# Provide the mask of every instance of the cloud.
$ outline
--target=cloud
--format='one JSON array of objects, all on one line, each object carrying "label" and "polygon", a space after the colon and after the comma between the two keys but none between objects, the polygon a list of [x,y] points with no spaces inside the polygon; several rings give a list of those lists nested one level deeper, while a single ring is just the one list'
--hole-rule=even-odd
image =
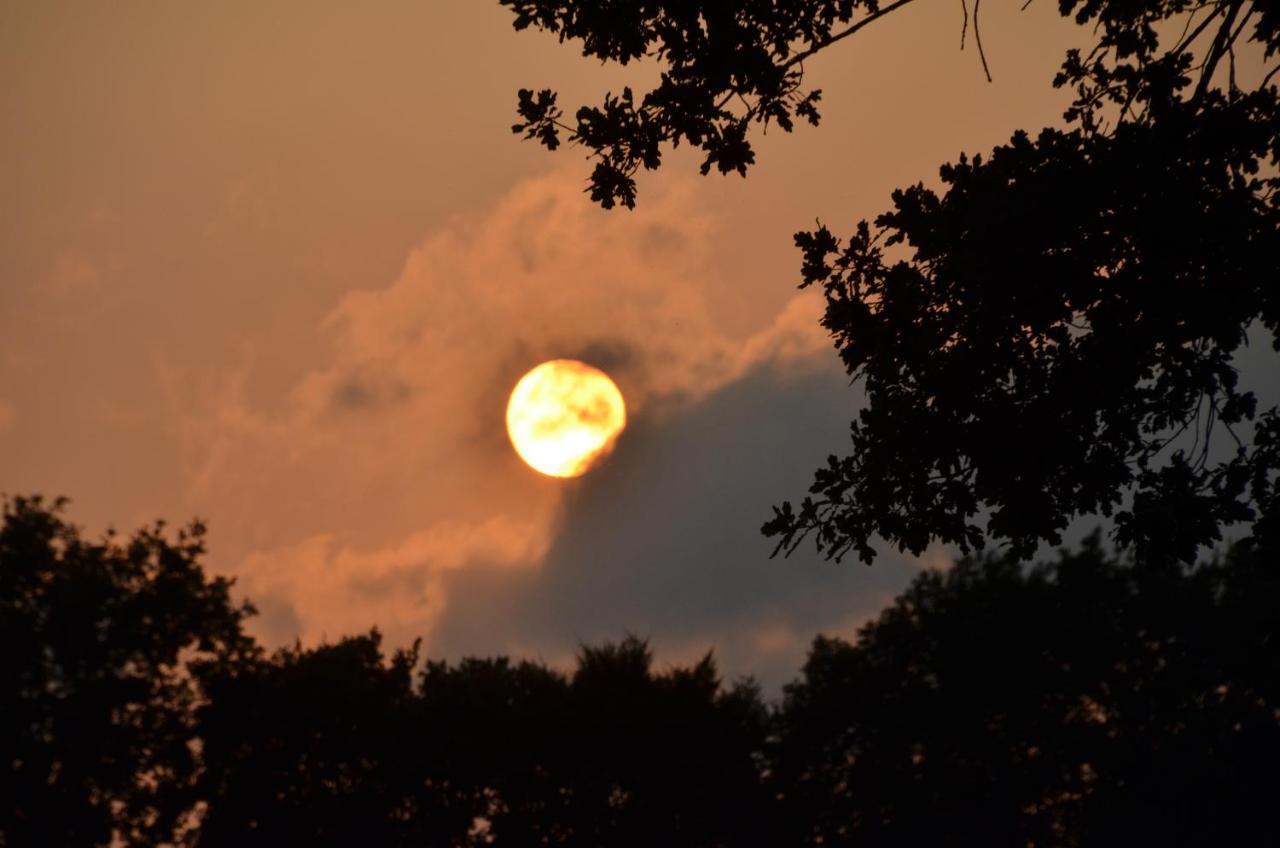
[{"label": "cloud", "polygon": [[102,276],[97,266],[84,255],[76,251],[66,251],[58,255],[48,275],[43,282],[43,290],[56,297],[63,298],[81,297],[97,291],[102,281]]},{"label": "cloud", "polygon": [[[509,602],[515,609],[489,635],[516,638],[507,623],[521,622],[551,650],[556,612],[590,586],[601,597],[598,634],[627,625],[680,640],[710,632],[617,604],[616,590],[654,598],[675,574],[640,570],[634,556],[598,568],[576,586],[561,584],[586,557],[584,538],[610,550],[627,540],[698,577],[671,605],[714,626],[728,620],[701,601],[720,594],[745,635],[759,628],[747,595],[758,591],[785,607],[781,586],[813,585],[807,578],[782,577],[793,565],[755,562],[750,580],[726,570],[721,578],[690,569],[686,554],[654,549],[653,544],[688,545],[702,563],[762,549],[756,531],[771,499],[787,491],[765,481],[791,449],[741,443],[765,435],[802,445],[812,411],[788,417],[786,391],[834,360],[818,321],[823,303],[816,292],[799,293],[781,312],[746,336],[729,334],[719,325],[716,251],[725,241],[697,201],[696,180],[660,180],[635,212],[604,212],[588,202],[575,170],[521,182],[486,215],[456,221],[422,241],[391,284],[344,295],[323,322],[332,352],[271,403],[252,391],[257,354],[249,347],[237,366],[208,374],[179,373],[157,361],[177,422],[192,510],[212,519],[222,561],[262,610],[261,634],[279,641],[364,630],[375,623],[398,635],[434,637],[442,620],[450,624],[441,649],[479,650],[494,638],[460,639],[457,621]],[[524,371],[541,361],[569,355],[606,369],[625,393],[631,425],[615,456],[584,482],[547,481],[523,466],[508,445],[502,420],[507,393]],[[630,514],[667,516],[648,543],[606,505],[624,503]],[[476,604],[459,575],[474,572],[494,582],[490,602]],[[721,501],[709,525],[688,520],[702,507],[692,497]],[[825,372],[822,396],[847,398],[842,379]],[[653,476],[659,467],[691,486],[684,494]],[[831,418],[838,438],[848,417],[845,409]],[[685,515],[670,513],[672,503],[690,506]],[[612,587],[597,581],[618,568]]]},{"label": "cloud", "polygon": [[[817,632],[852,635],[860,623],[879,611],[925,563],[888,550],[869,568],[853,561],[838,564],[819,559],[806,545],[790,558],[769,559],[772,544],[758,533],[774,502],[802,495],[822,458],[847,446],[847,425],[860,400],[834,362],[799,376],[782,367],[762,366],[661,422],[642,423],[629,432],[611,461],[569,488],[560,521],[540,568],[518,573],[478,567],[447,575],[450,601],[429,643],[430,651],[446,655],[509,652],[557,658],[580,642],[622,637],[626,631],[652,637],[660,658],[670,662],[714,651],[730,675],[755,672],[774,688],[796,673],[809,643]],[[929,564],[945,564],[948,554],[940,549],[928,553]]]},{"label": "cloud", "polygon": [[238,569],[238,589],[259,608],[260,616],[250,624],[263,641],[276,644],[297,638],[309,643],[366,630],[376,625],[393,643],[407,644],[441,613],[447,600],[442,580],[444,574],[482,560],[489,568],[529,567],[541,558],[547,546],[546,522],[517,523],[500,516],[477,525],[443,522],[406,538],[392,548],[363,551],[338,543],[333,534],[320,534],[283,548],[251,554]]},{"label": "cloud", "polygon": [[[710,219],[698,209],[687,182],[672,182],[642,209],[628,214],[611,214],[593,207],[582,195],[579,174],[556,174],[520,183],[488,216],[438,232],[411,254],[399,279],[391,287],[348,294],[329,317],[344,365],[400,381],[418,398],[478,403],[463,392],[504,392],[527,367],[546,359],[577,354],[611,369],[637,410],[655,395],[699,394],[723,375],[734,351],[731,343],[717,327],[702,281],[714,273]],[[342,369],[315,374],[303,391],[307,402],[321,404],[343,378]]]}]

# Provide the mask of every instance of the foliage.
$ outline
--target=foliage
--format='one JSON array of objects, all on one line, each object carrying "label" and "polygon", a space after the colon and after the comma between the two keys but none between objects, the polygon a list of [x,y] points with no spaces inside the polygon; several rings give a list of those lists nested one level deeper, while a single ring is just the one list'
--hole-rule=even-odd
[{"label": "foliage", "polygon": [[297,648],[281,650],[271,657],[217,670],[203,679],[210,700],[198,712],[204,766],[199,788],[204,805],[199,845],[276,846],[301,844],[323,846],[366,844],[388,846],[409,844],[412,836],[437,833],[444,812],[418,818],[413,778],[419,773],[416,765],[405,760],[414,753],[406,743],[414,650],[397,653],[384,665],[377,633],[307,650]]},{"label": "foliage", "polygon": [[664,66],[659,85],[638,100],[629,87],[619,95],[607,94],[601,106],[579,108],[573,125],[565,124],[555,91],[520,90],[518,108],[522,120],[511,129],[554,150],[560,145],[561,134],[590,150],[597,161],[590,183],[591,197],[605,207],[635,206],[636,174],[641,167],[652,170],[660,166],[664,146],[685,143],[705,152],[701,172],[744,173],[756,158],[747,134],[752,125],[776,125],[790,133],[797,118],[818,125],[821,92],[803,87],[803,60],[909,0],[890,3],[882,9],[878,0],[750,0],[734,3],[626,0],[603,3],[568,0],[499,0],[515,13],[515,29],[535,27],[557,34],[560,40],[582,40],[584,55],[625,64],[645,57],[658,59]]},{"label": "foliage", "polygon": [[[851,453],[831,458],[798,508],[784,502],[764,528],[788,552],[810,535],[825,554],[873,560],[877,536],[916,554],[936,540],[971,550],[993,537],[1025,557],[1081,515],[1114,516],[1117,542],[1136,547],[1142,557],[1190,561],[1227,526],[1254,524],[1256,533],[1276,524],[1279,420],[1239,384],[1233,362],[1251,324],[1275,338],[1280,325],[1280,200],[1280,100],[1271,73],[1252,89],[1239,86],[1235,54],[1245,48],[1274,61],[1280,51],[1280,16],[1272,4],[1242,0],[1059,0],[1060,11],[1096,34],[1092,50],[1070,51],[1054,84],[1075,94],[1063,127],[1019,133],[987,157],[964,158],[941,169],[942,191],[918,185],[893,193],[894,208],[841,241],[825,227],[795,236],[804,256],[802,286],[822,285],[828,305],[824,321],[851,376],[863,383],[869,403],[851,427]],[[516,12],[516,28],[536,26],[583,43],[585,54],[623,62],[646,55],[665,66],[661,84],[641,98],[607,99],[603,110],[582,109],[570,136],[599,159],[590,191],[602,204],[633,203],[636,167],[658,167],[663,142],[704,144],[711,163],[743,171],[752,160],[747,127],[809,109],[800,62],[898,6],[816,0],[735,5],[649,2],[592,4],[561,0],[502,0]],[[553,92],[521,92],[519,129],[554,147],[559,135]],[[732,135],[732,156],[706,144]],[[741,97],[744,113],[723,111]],[[1210,450],[1214,434],[1229,448]]]},{"label": "foliage", "polygon": [[1098,539],[1031,570],[1011,558],[967,558],[948,572],[925,572],[851,643],[820,637],[781,704],[769,707],[752,684],[723,685],[709,656],[691,665],[658,670],[643,640],[582,648],[571,672],[504,658],[419,663],[418,646],[385,655],[378,633],[265,655],[239,630],[246,610],[227,603],[225,582],[203,578],[197,529],[170,543],[158,529],[142,530],[128,543],[89,543],[39,499],[15,499],[0,529],[0,621],[7,650],[0,660],[5,807],[0,823],[2,845],[158,845],[420,845],[706,846],[990,844],[1232,844],[1276,833],[1269,802],[1279,788],[1273,766],[1280,751],[1280,587],[1275,554],[1239,546],[1224,560],[1188,569],[1120,561],[1104,552]]},{"label": "foliage", "polygon": [[239,662],[254,652],[240,628],[248,609],[230,603],[227,580],[206,578],[197,560],[204,552],[202,525],[194,523],[171,539],[160,524],[140,530],[126,541],[111,535],[91,542],[61,517],[63,503],[21,497],[5,502],[0,537],[0,714],[0,845],[105,845],[115,836],[137,846],[164,844],[182,827],[195,798],[193,790],[198,765],[193,707],[201,698],[190,671]]},{"label": "foliage", "polygon": [[1199,845],[1271,842],[1280,834],[1269,807],[1277,787],[1273,764],[1280,753],[1280,580],[1273,560],[1239,549],[1226,559],[1199,568],[1174,570],[1117,562],[1103,552],[1096,536],[1080,550],[1031,570],[1011,558],[965,559],[947,574],[925,573],[851,643],[816,639],[800,680],[788,687],[771,756],[779,785],[788,789],[789,818],[800,830],[793,845]]},{"label": "foliage", "polygon": [[[470,659],[457,664],[427,663],[416,686],[411,679],[416,652],[399,652],[384,663],[377,633],[309,650],[290,649],[209,685],[211,704],[202,711],[207,803],[200,845],[376,845],[553,844],[568,846],[639,846],[665,842],[694,846],[766,844],[756,760],[766,714],[753,688],[722,690],[711,660],[655,674],[648,646],[636,639],[584,650],[571,677],[530,662]],[[743,802],[753,803],[758,812],[742,811]]]}]

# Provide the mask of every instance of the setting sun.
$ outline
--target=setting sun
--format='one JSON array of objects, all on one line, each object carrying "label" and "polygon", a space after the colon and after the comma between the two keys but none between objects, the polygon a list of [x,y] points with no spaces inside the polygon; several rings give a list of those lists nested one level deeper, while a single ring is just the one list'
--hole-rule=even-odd
[{"label": "setting sun", "polygon": [[539,472],[554,477],[574,477],[585,473],[598,458],[608,453],[626,424],[625,406],[621,392],[610,378],[600,370],[576,360],[560,359],[542,363],[524,375],[512,390],[506,414],[508,434],[516,451],[526,463]]}]

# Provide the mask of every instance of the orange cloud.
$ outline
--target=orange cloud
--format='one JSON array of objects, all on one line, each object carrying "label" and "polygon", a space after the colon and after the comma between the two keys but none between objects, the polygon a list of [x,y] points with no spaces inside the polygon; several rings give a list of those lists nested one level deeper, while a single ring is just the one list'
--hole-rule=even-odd
[{"label": "orange cloud", "polygon": [[[820,297],[799,294],[771,323],[745,339],[718,327],[711,287],[719,234],[696,198],[696,180],[657,180],[641,209],[607,214],[587,201],[577,170],[520,182],[487,215],[453,222],[413,250],[393,283],[343,296],[321,326],[333,339],[330,359],[307,373],[275,404],[252,399],[253,352],[236,369],[202,377],[164,372],[183,450],[192,510],[212,517],[246,593],[288,599],[298,633],[335,635],[378,622],[427,633],[444,602],[437,574],[476,558],[534,562],[550,537],[562,489],[525,468],[508,446],[502,422],[507,393],[522,373],[542,360],[574,356],[601,367],[619,384],[632,417],[654,416],[699,399],[759,367],[802,369],[827,362],[828,343],[818,324]],[[513,534],[519,554],[493,548],[500,533]],[[404,591],[373,591],[392,583]]]},{"label": "orange cloud", "polygon": [[297,638],[309,643],[367,630],[375,623],[393,644],[407,644],[419,636],[429,637],[431,625],[443,609],[447,596],[442,574],[480,561],[487,566],[520,567],[536,563],[546,551],[550,522],[541,519],[520,524],[500,515],[475,525],[446,521],[412,534],[389,548],[362,551],[340,543],[334,533],[319,534],[290,545],[248,555],[237,571],[239,591],[259,605],[261,615],[250,624],[267,643],[285,642]]},{"label": "orange cloud", "polygon": [[79,252],[67,251],[58,256],[43,284],[44,289],[54,296],[67,298],[79,296],[96,291],[101,283],[101,276],[96,265]]}]

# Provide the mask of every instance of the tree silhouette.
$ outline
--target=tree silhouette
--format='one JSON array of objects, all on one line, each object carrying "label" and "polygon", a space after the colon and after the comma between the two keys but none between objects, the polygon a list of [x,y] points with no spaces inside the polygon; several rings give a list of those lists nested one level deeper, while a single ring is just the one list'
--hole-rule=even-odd
[{"label": "tree silhouette", "polygon": [[203,766],[199,795],[205,802],[200,835],[200,845],[274,846],[300,844],[321,846],[443,844],[450,833],[446,816],[428,814],[417,802],[418,787],[412,782],[422,767],[397,768],[411,752],[407,711],[411,697],[411,668],[416,660],[416,650],[397,652],[384,664],[377,632],[309,650],[283,649],[271,657],[206,675],[203,681],[209,700],[199,711]]},{"label": "tree silhouette", "polygon": [[431,726],[475,729],[449,735],[451,772],[485,791],[487,834],[499,844],[553,844],[571,846],[648,846],[656,842],[696,846],[767,844],[770,820],[756,772],[767,716],[755,689],[746,685],[723,690],[710,657],[690,667],[655,673],[647,644],[632,638],[617,644],[583,648],[572,676],[565,677],[528,663],[472,660],[455,667],[429,664],[422,686],[423,719]]},{"label": "tree silhouette", "polygon": [[771,756],[776,782],[788,797],[795,845],[1191,845],[1273,843],[1280,835],[1271,807],[1279,784],[1273,767],[1280,752],[1280,581],[1273,561],[1239,549],[1221,562],[1193,569],[1159,569],[1118,562],[1103,553],[1096,534],[1081,550],[1031,570],[1011,558],[967,559],[947,573],[924,573],[852,643],[818,638],[799,681],[788,687]]},{"label": "tree silhouette", "polygon": [[110,534],[92,542],[60,517],[64,503],[21,497],[5,501],[0,536],[0,718],[0,845],[107,845],[114,836],[134,846],[165,844],[188,823],[185,817],[196,799],[194,787],[198,764],[193,707],[200,695],[191,672],[236,663],[256,650],[240,629],[247,610],[229,602],[227,580],[206,578],[197,560],[203,554],[203,527],[196,522],[170,539],[160,524],[141,530],[125,541]]},{"label": "tree silhouette", "polygon": [[[1117,543],[1135,547],[1141,558],[1190,561],[1228,525],[1250,525],[1259,537],[1280,523],[1280,416],[1239,383],[1233,360],[1252,324],[1275,336],[1280,326],[1280,96],[1273,69],[1253,88],[1240,86],[1235,55],[1247,49],[1273,63],[1280,53],[1280,13],[1274,4],[1241,0],[1060,0],[1059,10],[1095,34],[1091,49],[1070,51],[1053,85],[1075,92],[1063,127],[1018,134],[987,157],[964,158],[941,169],[942,191],[918,185],[893,193],[894,208],[841,241],[825,227],[795,236],[804,256],[802,286],[822,285],[828,303],[824,321],[851,376],[862,381],[869,403],[852,425],[850,455],[830,458],[799,507],[784,502],[764,528],[788,552],[810,535],[828,556],[874,560],[876,536],[915,554],[937,539],[970,550],[995,537],[1025,558],[1083,514],[1114,516]],[[664,144],[692,143],[707,151],[703,167],[744,172],[754,158],[747,135],[751,125],[775,122],[789,130],[796,115],[817,122],[817,93],[803,90],[803,61],[903,4],[845,0],[713,4],[669,2],[598,4],[560,0],[501,0],[516,13],[516,28],[535,26],[582,43],[584,54],[623,63],[647,55],[665,67],[659,85],[638,99],[629,89],[565,123],[553,92],[520,91],[518,131],[554,149],[563,134],[596,157],[590,192],[602,205],[634,204],[637,169],[659,167]]]},{"label": "tree silhouette", "polygon": [[584,649],[571,677],[526,661],[468,659],[455,666],[433,661],[425,666],[418,687],[411,681],[416,652],[400,652],[384,663],[377,633],[310,650],[290,649],[206,683],[211,702],[201,710],[204,770],[201,845],[498,845],[646,846],[658,841],[693,846],[767,844],[767,813],[756,769],[767,716],[754,688],[722,690],[711,660],[655,674],[647,645],[637,640]]},{"label": "tree silhouette", "polygon": [[203,577],[199,525],[170,542],[159,527],[144,529],[127,541],[85,542],[54,505],[22,497],[6,505],[0,536],[0,675],[0,761],[4,766],[0,845],[346,846],[692,846],[996,844],[1234,844],[1280,836],[1269,807],[1280,787],[1280,581],[1274,554],[1239,545],[1221,560],[1194,567],[1121,561],[1103,550],[1098,536],[1050,564],[1029,568],[1012,558],[967,558],[948,572],[925,572],[851,643],[819,637],[780,706],[767,707],[753,684],[723,685],[709,656],[692,665],[656,670],[647,644],[637,639],[582,648],[571,672],[504,658],[418,663],[418,646],[385,654],[378,633],[265,654],[240,630],[248,610],[228,603],[226,582]]}]

